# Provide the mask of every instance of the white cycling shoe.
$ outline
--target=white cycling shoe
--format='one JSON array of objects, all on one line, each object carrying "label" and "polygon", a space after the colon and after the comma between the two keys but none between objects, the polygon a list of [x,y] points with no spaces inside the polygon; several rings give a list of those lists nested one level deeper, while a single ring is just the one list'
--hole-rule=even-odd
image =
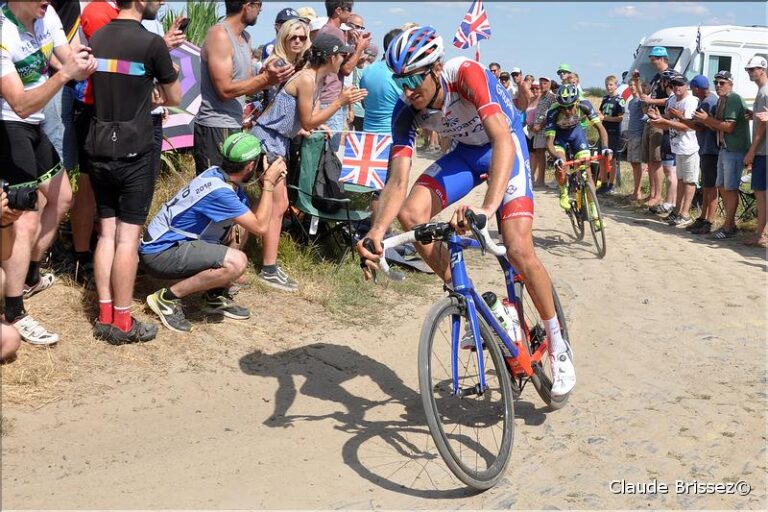
[{"label": "white cycling shoe", "polygon": [[553,379],[551,393],[552,397],[557,397],[567,395],[574,388],[576,381],[575,369],[571,358],[568,352],[550,354],[550,360]]}]

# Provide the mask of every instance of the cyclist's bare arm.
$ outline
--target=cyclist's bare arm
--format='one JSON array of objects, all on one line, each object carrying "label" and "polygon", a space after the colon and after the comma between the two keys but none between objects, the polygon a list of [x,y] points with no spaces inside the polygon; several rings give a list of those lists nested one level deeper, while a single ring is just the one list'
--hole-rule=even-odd
[{"label": "cyclist's bare arm", "polygon": [[563,155],[558,154],[555,148],[554,142],[555,138],[552,134],[546,138],[547,148],[548,153],[555,159],[563,157],[561,156]]},{"label": "cyclist's bare arm", "polygon": [[602,147],[604,148],[608,148],[608,144],[609,144],[607,131],[601,122],[597,122],[599,123],[595,123],[595,125],[599,133],[600,138]]}]

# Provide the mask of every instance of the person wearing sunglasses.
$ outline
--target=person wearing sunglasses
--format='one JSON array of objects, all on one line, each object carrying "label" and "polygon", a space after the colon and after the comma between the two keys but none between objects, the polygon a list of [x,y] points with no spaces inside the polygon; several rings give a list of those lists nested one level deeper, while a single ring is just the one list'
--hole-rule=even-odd
[{"label": "person wearing sunglasses", "polygon": [[719,148],[716,185],[725,205],[725,221],[721,229],[714,233],[713,238],[723,240],[734,237],[736,233],[735,217],[739,199],[738,192],[741,176],[744,169],[744,158],[751,144],[751,140],[746,113],[747,109],[741,96],[733,91],[733,76],[728,70],[721,70],[714,76],[715,91],[719,98],[715,116],[711,116],[702,111],[697,111],[694,116],[697,121],[716,131]]},{"label": "person wearing sunglasses", "polygon": [[[521,117],[491,71],[478,62],[462,57],[443,62],[444,49],[443,40],[431,26],[411,28],[399,35],[387,48],[386,61],[403,93],[392,114],[393,142],[390,152],[388,179],[382,192],[377,216],[366,238],[357,245],[366,277],[370,279],[370,269],[376,268],[381,254],[381,240],[396,216],[405,230],[428,221],[450,205],[458,202],[481,183],[487,182],[487,190],[481,207],[471,207],[475,212],[493,218],[500,213],[499,227],[511,263],[522,273],[538,300],[538,307],[551,342],[554,376],[553,395],[568,394],[575,384],[575,372],[568,350],[567,342],[559,331],[548,273],[536,255],[532,240],[533,198],[530,182],[528,153],[522,128]],[[407,188],[414,154],[416,128],[431,129],[452,140],[452,149],[428,167],[418,179],[406,199]],[[416,245],[420,255],[444,281],[450,282],[449,253],[442,243]],[[453,212],[452,223],[459,231],[466,229],[464,218],[468,206],[461,205]],[[364,246],[370,240],[375,250],[370,253]]]},{"label": "person wearing sunglasses", "polygon": [[310,19],[303,17],[295,10],[291,8],[283,8],[276,16],[274,25],[276,38],[269,42],[264,44],[262,48],[261,61],[264,63],[273,52],[275,48],[277,39],[279,35],[281,27],[287,22],[291,20],[299,20],[309,25]]},{"label": "person wearing sunglasses", "polygon": [[[291,140],[299,133],[306,135],[319,128],[329,132],[328,121],[349,105],[363,99],[367,94],[364,89],[345,88],[330,105],[316,109],[319,97],[318,86],[330,75],[337,75],[343,63],[353,51],[352,47],[346,45],[339,39],[327,34],[320,33],[304,55],[307,65],[286,82],[263,113],[257,118],[251,133],[261,141],[265,151],[272,158],[287,158]],[[285,183],[275,184],[274,201],[270,225],[263,237],[263,253],[262,268],[258,277],[263,284],[287,292],[297,292],[299,284],[288,276],[277,264],[278,247],[284,214],[288,207],[288,197]]]}]

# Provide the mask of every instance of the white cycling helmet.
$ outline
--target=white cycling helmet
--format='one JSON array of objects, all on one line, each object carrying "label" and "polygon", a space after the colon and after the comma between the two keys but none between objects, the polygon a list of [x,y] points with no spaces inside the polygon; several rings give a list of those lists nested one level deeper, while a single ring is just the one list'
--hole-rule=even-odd
[{"label": "white cycling helmet", "polygon": [[425,68],[433,64],[442,58],[444,54],[444,47],[442,37],[438,35],[434,28],[430,26],[419,26],[407,30],[398,35],[388,46],[386,54],[386,61],[389,68],[397,75],[405,75],[415,70]]}]

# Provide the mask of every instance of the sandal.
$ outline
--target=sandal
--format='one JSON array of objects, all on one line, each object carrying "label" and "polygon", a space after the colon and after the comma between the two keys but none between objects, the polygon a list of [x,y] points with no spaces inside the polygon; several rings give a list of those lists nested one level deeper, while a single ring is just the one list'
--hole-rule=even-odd
[{"label": "sandal", "polygon": [[711,237],[714,239],[719,240],[723,240],[732,238],[736,236],[736,230],[730,230],[722,229],[718,231]]},{"label": "sandal", "polygon": [[761,237],[751,239],[744,242],[745,245],[753,247],[757,247],[768,248],[768,237],[760,236]]}]

